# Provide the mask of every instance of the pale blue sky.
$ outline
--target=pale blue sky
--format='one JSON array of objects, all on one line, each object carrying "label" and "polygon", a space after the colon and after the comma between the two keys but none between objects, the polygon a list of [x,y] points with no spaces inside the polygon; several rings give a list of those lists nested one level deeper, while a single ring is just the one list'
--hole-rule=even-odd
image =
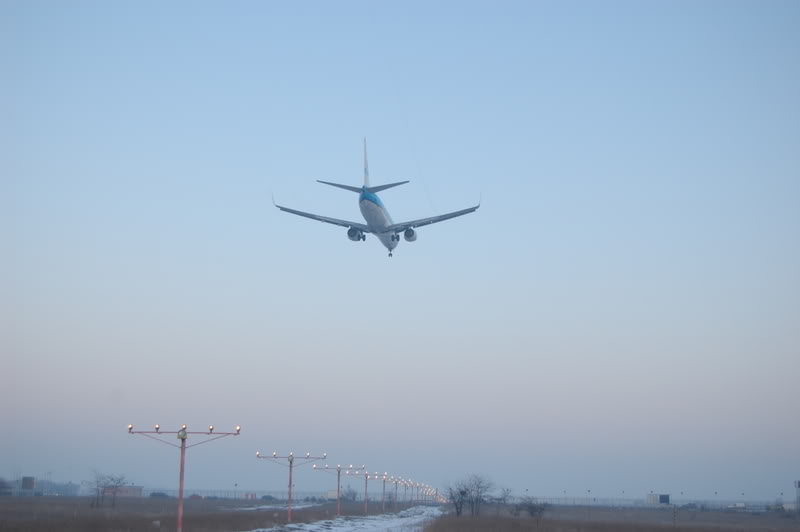
[{"label": "pale blue sky", "polygon": [[[277,489],[285,484],[282,469],[255,462],[254,451],[328,452],[332,462],[357,462],[439,486],[473,471],[487,473],[499,484],[536,493],[642,494],[651,490],[771,498],[800,478],[800,425],[796,420],[800,343],[800,8],[798,2],[429,2],[144,3],[0,2],[0,226],[3,248],[0,307],[2,423],[14,436],[0,438],[0,475],[53,473],[54,479],[86,479],[91,469],[126,473],[139,484],[174,485],[177,459],[165,448],[125,435],[124,425],[243,425],[242,437],[193,450],[186,480],[191,487]],[[459,209],[484,199],[478,213],[420,230],[417,243],[401,243],[391,261],[373,237],[358,245],[347,240],[344,230],[279,213],[270,198],[298,208],[358,221],[356,195],[316,184],[315,179],[360,184],[362,136],[369,139],[372,183],[410,179],[412,183],[381,195],[396,221]],[[306,472],[297,488],[326,488],[324,481]]]}]

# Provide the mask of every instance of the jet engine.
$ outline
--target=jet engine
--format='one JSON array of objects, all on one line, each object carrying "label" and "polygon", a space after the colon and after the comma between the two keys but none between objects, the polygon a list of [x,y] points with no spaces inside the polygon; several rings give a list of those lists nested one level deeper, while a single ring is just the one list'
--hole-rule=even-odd
[{"label": "jet engine", "polygon": [[407,242],[413,242],[417,239],[417,235],[415,231],[413,229],[409,228],[404,231],[404,237]]},{"label": "jet engine", "polygon": [[347,232],[348,238],[352,241],[356,241],[365,240],[365,236],[363,232],[355,228],[349,228]]}]

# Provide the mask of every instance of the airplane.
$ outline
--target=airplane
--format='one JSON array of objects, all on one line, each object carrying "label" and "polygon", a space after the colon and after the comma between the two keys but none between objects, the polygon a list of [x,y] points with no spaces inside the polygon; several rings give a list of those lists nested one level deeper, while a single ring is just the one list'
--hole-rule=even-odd
[{"label": "airplane", "polygon": [[359,207],[366,224],[333,218],[309,213],[293,209],[274,203],[276,207],[282,211],[319,221],[348,228],[347,235],[351,241],[364,241],[368,233],[374,234],[387,249],[389,258],[393,256],[392,251],[398,246],[401,233],[407,242],[414,242],[417,238],[416,228],[436,223],[474,212],[480,207],[480,202],[475,206],[446,214],[400,223],[394,223],[377,193],[410,182],[404,181],[375,186],[370,186],[367,153],[366,137],[364,143],[364,183],[362,187],[353,186],[317,180],[321,183],[353,192],[359,193]]}]

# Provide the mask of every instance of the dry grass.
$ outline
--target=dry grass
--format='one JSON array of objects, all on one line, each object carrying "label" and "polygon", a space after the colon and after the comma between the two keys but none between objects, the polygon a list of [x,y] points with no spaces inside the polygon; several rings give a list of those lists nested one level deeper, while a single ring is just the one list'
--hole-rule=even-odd
[{"label": "dry grass", "polygon": [[447,516],[439,519],[424,528],[425,532],[501,532],[506,531],[525,532],[651,532],[673,530],[688,532],[706,532],[710,530],[704,527],[674,528],[670,526],[652,525],[646,525],[634,523],[604,523],[582,522],[559,521],[544,519],[539,522],[533,519],[506,517],[480,517],[476,518]]},{"label": "dry grass", "polygon": [[544,518],[539,520],[527,517],[514,517],[507,514],[494,515],[488,514],[477,518],[449,515],[436,520],[425,527],[425,532],[573,532],[658,532],[662,531],[707,532],[714,530],[730,532],[737,531],[762,532],[800,531],[800,521],[789,516],[737,514],[722,512],[694,512],[677,512],[677,526],[673,527],[671,510],[592,508],[589,514],[586,508],[577,507],[551,508]]},{"label": "dry grass", "polygon": [[[80,497],[36,497],[20,498],[2,497],[0,501],[0,532],[42,532],[56,530],[60,532],[153,532],[159,529],[153,526],[153,521],[159,521],[161,530],[167,531],[176,529],[176,500],[144,498],[117,499],[117,508],[112,510],[108,507],[97,509],[90,508],[90,498]],[[228,532],[252,530],[286,524],[286,509],[241,510],[266,503],[260,501],[204,500],[186,500],[184,507],[184,529],[188,532]],[[322,505],[293,510],[293,522],[310,522],[333,518],[336,513],[335,502]],[[363,515],[363,503],[342,503],[342,515]],[[380,504],[370,504],[370,514],[380,513]]]}]

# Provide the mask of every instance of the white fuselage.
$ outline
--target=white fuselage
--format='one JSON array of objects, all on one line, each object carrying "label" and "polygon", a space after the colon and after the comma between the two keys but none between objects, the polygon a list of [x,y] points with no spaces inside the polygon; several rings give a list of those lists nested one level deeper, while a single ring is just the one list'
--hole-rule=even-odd
[{"label": "white fuselage", "polygon": [[387,229],[393,224],[393,222],[388,212],[377,195],[366,190],[362,190],[359,199],[359,204],[360,210],[371,232],[376,235],[383,245],[390,251],[394,249],[398,244],[398,240],[394,240],[395,234]]}]

